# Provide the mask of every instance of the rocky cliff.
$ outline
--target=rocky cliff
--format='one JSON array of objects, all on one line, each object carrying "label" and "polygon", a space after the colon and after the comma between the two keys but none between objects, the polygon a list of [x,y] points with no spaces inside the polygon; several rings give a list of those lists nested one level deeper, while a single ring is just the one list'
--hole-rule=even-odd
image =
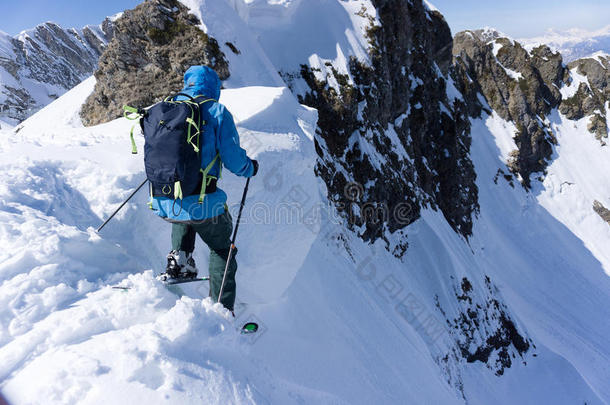
[{"label": "rocky cliff", "polygon": [[[473,58],[485,58],[486,63],[471,69],[467,61],[453,63],[451,49],[463,46],[458,36],[454,45],[448,26],[441,14],[418,1],[379,0],[372,2],[376,10],[360,10],[371,21],[368,29],[370,65],[354,57],[348,63],[348,74],[342,74],[340,65],[328,61],[324,70],[308,64],[301,65],[301,76],[311,89],[300,96],[301,102],[316,108],[319,114],[316,148],[319,157],[315,171],[326,183],[329,200],[345,218],[349,228],[365,241],[383,240],[389,250],[398,258],[408,252],[409,225],[420,217],[422,210],[430,207],[441,212],[454,231],[468,238],[478,211],[478,192],[473,164],[470,158],[471,133],[470,118],[480,116],[485,107],[480,97],[490,85],[482,77],[495,77],[496,108],[508,119],[514,116],[523,119],[522,136],[523,154],[514,159],[526,171],[551,154],[552,138],[547,128],[537,123],[535,114],[548,114],[561,98],[553,83],[560,84],[565,74],[560,57],[541,47],[533,57],[513,43],[504,43],[519,52],[523,69],[533,79],[525,79],[520,86],[496,60],[491,46],[488,56],[477,54],[487,50],[478,45],[471,46]],[[434,356],[448,383],[466,398],[462,373],[468,363],[481,362],[498,376],[532,351],[536,346],[514,319],[493,280],[479,273],[474,281],[466,278],[455,284],[451,275],[441,283],[453,283],[452,309],[445,308],[437,302],[437,311],[444,317],[449,337],[446,347]],[[516,66],[507,55],[504,60],[508,68]],[[484,41],[473,35],[472,41]]]},{"label": "rocky cliff", "polygon": [[516,148],[510,153],[507,164],[512,173],[517,176],[524,186],[529,187],[533,179],[542,178],[552,155],[556,139],[550,120],[551,113],[557,110],[571,120],[589,118],[589,129],[604,146],[608,133],[606,104],[609,100],[609,58],[602,56],[577,60],[566,66],[561,55],[543,44],[528,50],[518,43],[493,30],[462,31],[455,36],[453,50],[455,68],[461,73],[457,81],[471,102],[471,113],[477,117],[476,94],[481,94],[490,108],[505,120],[514,123],[517,129],[514,138]]},{"label": "rocky cliff", "polygon": [[65,29],[51,22],[44,23],[33,29],[25,31],[14,37],[0,33],[0,116],[16,123],[26,118],[92,74],[96,67],[98,59],[112,35],[113,24],[111,19],[107,19],[99,26],[87,26],[82,29]]},{"label": "rocky cliff", "polygon": [[600,142],[605,146],[608,135],[608,123],[610,111],[610,69],[610,55],[602,54],[596,56],[573,61],[568,66],[572,75],[570,87],[575,90],[562,101],[559,111],[571,119],[577,119],[588,118],[588,130],[593,133]]},{"label": "rocky cliff", "polygon": [[209,37],[197,27],[201,24],[198,18],[189,13],[188,9],[177,0],[151,0],[138,5],[135,9],[125,11],[121,17],[116,20],[113,39],[100,59],[99,68],[95,73],[97,81],[94,92],[87,100],[81,112],[81,116],[85,125],[93,125],[112,120],[122,115],[122,105],[127,104],[140,107],[146,107],[181,89],[183,75],[187,68],[193,65],[208,65],[214,68],[223,81],[229,76],[228,64],[215,39]]},{"label": "rocky cliff", "polygon": [[534,173],[543,172],[552,153],[555,138],[549,126],[543,119],[549,115],[553,108],[557,108],[561,100],[559,89],[567,77],[567,71],[563,65],[561,55],[552,52],[548,47],[542,46],[529,53],[518,43],[507,38],[502,38],[496,31],[480,30],[460,32],[455,37],[453,51],[455,58],[455,63],[463,73],[459,81],[463,83],[472,81],[472,91],[482,94],[491,108],[505,120],[514,122],[518,131],[514,139],[518,148],[511,153],[508,165],[512,172],[518,175],[525,186],[530,186],[530,176]]},{"label": "rocky cliff", "polygon": [[[456,91],[448,75],[452,70],[451,52],[452,42],[450,30],[440,13],[426,8],[421,1],[378,0],[373,2],[377,12],[368,15],[371,22],[367,32],[370,43],[370,66],[352,57],[349,63],[350,80],[337,69],[330,68],[326,78],[319,78],[311,67],[303,65],[301,73],[311,90],[301,97],[301,102],[316,108],[319,114],[319,128],[316,146],[319,157],[316,171],[327,185],[329,199],[348,220],[349,225],[366,241],[385,240],[388,248],[397,256],[403,255],[407,247],[407,226],[419,218],[422,207],[431,206],[442,211],[445,217],[455,230],[465,236],[471,234],[473,216],[477,209],[477,190],[473,165],[468,156],[470,141],[466,102]],[[372,15],[378,15],[377,23]]]}]

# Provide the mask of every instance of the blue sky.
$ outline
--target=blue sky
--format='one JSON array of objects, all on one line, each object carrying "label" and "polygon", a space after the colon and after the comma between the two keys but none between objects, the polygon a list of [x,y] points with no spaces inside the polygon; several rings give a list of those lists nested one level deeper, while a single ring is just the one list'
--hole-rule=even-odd
[{"label": "blue sky", "polygon": [[597,30],[610,24],[610,0],[491,0],[487,1],[477,0],[429,0],[432,4],[438,8],[445,17],[451,28],[453,33],[466,29],[481,28],[485,26],[493,27],[515,38],[536,36],[544,33],[547,29],[552,28],[563,30],[571,28],[580,28],[588,30]]},{"label": "blue sky", "polygon": [[15,0],[0,0],[2,11],[0,15],[0,30],[14,35],[25,29],[31,28],[45,21],[53,21],[65,27],[81,27],[85,25],[101,23],[105,17],[134,7],[143,0]]},{"label": "blue sky", "polygon": [[[543,34],[547,28],[566,29],[571,28],[598,29],[610,24],[610,0],[443,0],[430,0],[444,14],[454,33],[464,29],[479,28],[486,26],[491,26],[513,37],[525,37]],[[142,0],[2,0],[2,12],[0,16],[0,29],[12,35],[46,21],[54,21],[65,27],[81,27],[88,24],[99,24],[104,17],[135,6]]]}]

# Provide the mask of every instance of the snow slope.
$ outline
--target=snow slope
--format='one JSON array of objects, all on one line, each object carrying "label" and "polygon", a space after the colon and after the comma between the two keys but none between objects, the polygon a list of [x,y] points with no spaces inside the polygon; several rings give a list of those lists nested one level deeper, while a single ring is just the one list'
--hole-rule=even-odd
[{"label": "snow slope", "polygon": [[[84,96],[93,89],[91,78],[25,122],[2,146],[4,176],[13,179],[3,192],[2,233],[8,252],[20,252],[3,258],[1,295],[3,306],[1,363],[4,394],[13,402],[89,403],[145,401],[155,403],[168,399],[176,403],[290,403],[301,400],[310,403],[351,403],[385,398],[392,402],[399,401],[403,376],[420,383],[408,388],[413,398],[437,400],[445,404],[455,401],[419,342],[416,349],[404,351],[402,365],[392,363],[394,354],[385,350],[383,361],[372,367],[368,342],[401,337],[400,330],[388,330],[390,320],[381,316],[364,329],[366,340],[356,339],[350,323],[327,328],[338,320],[325,304],[345,313],[348,308],[324,301],[325,291],[313,287],[322,284],[330,260],[323,237],[295,218],[260,218],[265,206],[276,210],[281,203],[307,192],[311,206],[319,205],[318,183],[313,174],[312,132],[316,119],[315,113],[298,105],[286,89],[255,87],[224,92],[222,100],[234,111],[243,140],[251,155],[265,162],[259,181],[253,182],[250,201],[254,202],[240,233],[240,299],[249,305],[238,305],[238,320],[257,319],[263,328],[259,336],[245,337],[238,335],[228,314],[206,299],[206,286],[185,287],[188,296],[179,299],[153,280],[149,266],[159,271],[169,243],[169,226],[145,210],[145,192],[98,236],[92,229],[132,189],[142,175],[141,160],[129,154],[128,123],[121,120],[84,130],[75,115]],[[370,380],[383,373],[389,362],[399,373],[394,379],[379,386]],[[227,175],[222,184],[236,200],[244,181]],[[127,294],[109,288],[117,283],[134,287]],[[71,117],[49,126],[44,116]],[[351,317],[370,307],[366,299]],[[206,261],[200,248],[197,259],[203,269]],[[344,302],[359,302],[353,290]]]},{"label": "snow slope", "polygon": [[[237,320],[207,298],[207,286],[203,283],[169,291],[152,279],[162,269],[169,246],[170,227],[146,209],[146,192],[139,193],[98,236],[94,230],[144,178],[141,155],[132,156],[128,134],[131,123],[123,119],[84,129],[78,117],[80,106],[95,84],[91,77],[0,138],[0,240],[5,248],[0,253],[0,391],[13,403],[152,403],[287,403],[359,404],[378,403],[483,404],[610,403],[610,324],[610,260],[604,249],[610,242],[610,228],[590,209],[593,198],[609,207],[608,152],[586,132],[586,123],[553,118],[559,144],[546,181],[531,193],[496,176],[512,141],[511,126],[495,116],[474,120],[471,153],[477,172],[481,211],[469,242],[454,233],[441,214],[429,209],[409,229],[409,250],[403,261],[396,260],[380,243],[367,245],[348,231],[326,205],[324,184],[313,175],[316,112],[299,104],[276,73],[275,62],[297,58],[262,41],[258,47],[243,19],[256,11],[300,5],[298,1],[239,1],[187,0],[221,44],[232,39],[245,58],[231,66],[249,66],[233,74],[220,99],[235,115],[243,146],[261,163],[261,173],[253,179],[238,240],[239,254]],[[455,295],[464,276],[471,282],[476,305],[491,297],[507,304],[506,312],[536,347],[520,355],[511,349],[513,365],[500,376],[480,361],[450,360],[457,336],[444,320],[457,318],[466,307]],[[227,173],[221,181],[234,210],[245,181]],[[235,330],[245,320],[259,321],[261,332],[244,337]],[[198,241],[195,258],[203,274],[207,266],[206,248]],[[345,54],[357,54],[358,45],[338,49]],[[498,289],[487,293],[486,275]],[[116,284],[133,287],[126,292],[111,289]],[[334,7],[354,6],[353,2],[332,2]],[[282,10],[295,19],[299,10]],[[228,26],[215,25],[221,14]],[[474,345],[484,336],[475,334]]]},{"label": "snow slope", "polygon": [[[481,213],[470,244],[482,269],[500,283],[502,293],[525,325],[537,346],[543,344],[554,353],[570,363],[604,404],[610,399],[610,388],[607,365],[610,359],[607,342],[610,308],[607,303],[610,297],[609,260],[603,249],[610,241],[610,228],[592,209],[592,200],[601,197],[606,205],[609,199],[602,191],[608,189],[608,177],[596,175],[598,167],[607,165],[609,152],[586,133],[586,125],[581,122],[574,129],[574,123],[556,114],[553,124],[559,143],[553,163],[549,166],[547,179],[530,194],[517,186],[513,188],[501,176],[496,186],[491,181],[499,168],[505,170],[504,162],[499,159],[499,145],[505,142],[506,132],[490,132],[489,120],[473,121],[473,159],[477,169],[477,182],[480,194]],[[562,381],[568,374],[567,367],[553,365],[552,376]],[[572,403],[564,397],[556,403]]]}]

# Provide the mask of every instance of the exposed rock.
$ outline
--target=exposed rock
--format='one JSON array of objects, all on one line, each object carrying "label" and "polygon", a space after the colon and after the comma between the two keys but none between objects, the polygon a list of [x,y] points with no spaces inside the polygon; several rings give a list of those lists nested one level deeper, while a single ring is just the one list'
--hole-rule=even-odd
[{"label": "exposed rock", "polygon": [[610,57],[600,55],[593,58],[587,58],[576,60],[568,65],[570,70],[586,77],[586,83],[580,83],[578,90],[573,97],[563,100],[560,106],[560,112],[570,119],[580,119],[587,116],[591,118],[587,127],[589,131],[595,134],[596,138],[605,144],[605,140],[608,136],[608,121],[606,103],[610,103]]},{"label": "exposed rock", "polygon": [[601,202],[595,200],[593,204],[593,210],[604,220],[610,225],[610,210],[603,206]]},{"label": "exposed rock", "polygon": [[[329,74],[321,79],[319,71],[303,64],[301,74],[312,90],[300,98],[301,102],[318,109],[319,117],[316,147],[319,157],[315,172],[326,182],[329,198],[361,238],[368,241],[385,239],[388,249],[399,257],[406,251],[406,226],[419,218],[421,207],[429,206],[440,209],[455,230],[465,236],[471,235],[473,214],[478,210],[474,168],[468,155],[470,146],[468,107],[459,95],[449,98],[447,92],[451,63],[452,38],[449,28],[439,12],[427,10],[421,1],[373,0],[380,23],[376,25],[372,17],[369,32],[371,66],[352,58],[348,67],[352,80],[329,63]],[[390,239],[388,235],[396,232],[398,236]]]},{"label": "exposed rock", "polygon": [[[25,31],[13,38],[7,36],[2,39],[8,48],[0,54],[0,66],[4,68],[11,77],[2,78],[0,87],[1,97],[0,115],[17,121],[21,121],[91,75],[96,67],[98,58],[112,34],[112,21],[107,18],[100,27],[88,26],[80,30],[62,28],[56,24],[49,22],[40,25],[33,29]],[[32,82],[37,90],[32,90]]]},{"label": "exposed rock", "polygon": [[560,54],[554,53],[545,45],[528,52],[518,43],[502,37],[495,30],[462,31],[455,36],[453,50],[456,66],[464,73],[458,81],[463,86],[469,82],[470,92],[479,92],[484,96],[491,108],[505,120],[514,122],[518,129],[514,139],[518,147],[508,164],[513,173],[519,174],[525,187],[529,187],[531,173],[544,172],[552,152],[552,146],[556,141],[551,129],[543,120],[553,109],[559,106],[561,99],[560,89],[567,74]]},{"label": "exposed rock", "polygon": [[99,69],[94,73],[97,80],[94,92],[87,100],[81,111],[81,116],[85,125],[93,125],[109,121],[121,116],[123,104],[141,107],[148,106],[179,90],[182,86],[183,73],[192,65],[208,65],[215,69],[223,80],[229,76],[228,64],[215,39],[208,36],[199,28],[200,22],[186,7],[176,0],[150,0],[138,5],[135,9],[126,11],[114,23],[114,37],[99,60]]},{"label": "exposed rock", "polygon": [[[528,51],[517,42],[504,37],[496,31],[487,29],[461,32],[455,36],[453,49],[456,77],[456,85],[464,95],[471,116],[478,116],[479,109],[476,98],[477,93],[483,95],[488,104],[500,117],[515,124],[518,130],[514,138],[517,149],[510,153],[507,164],[513,174],[518,174],[525,187],[530,187],[530,176],[534,173],[544,173],[552,152],[556,139],[547,119],[551,111],[556,108],[569,119],[576,120],[589,117],[588,129],[604,144],[608,134],[608,121],[606,103],[610,101],[610,59],[601,55],[572,62],[566,68],[560,54],[552,51],[546,45],[540,45]],[[577,87],[570,98],[562,98],[561,89],[572,85]],[[573,85],[574,73],[583,76],[588,81]]]},{"label": "exposed rock", "polygon": [[[448,364],[450,356],[459,361],[466,361],[467,363],[482,362],[498,376],[503,375],[506,369],[511,367],[518,355],[522,360],[528,351],[534,346],[532,340],[527,337],[510,317],[507,307],[502,302],[498,291],[488,276],[484,280],[486,289],[482,291],[475,291],[472,282],[466,278],[462,279],[460,285],[455,287],[455,294],[459,308],[459,315],[452,319],[446,319],[449,334],[453,337],[457,347],[452,354],[445,357],[443,361]],[[437,306],[440,312],[446,316],[445,311],[437,301]]]}]

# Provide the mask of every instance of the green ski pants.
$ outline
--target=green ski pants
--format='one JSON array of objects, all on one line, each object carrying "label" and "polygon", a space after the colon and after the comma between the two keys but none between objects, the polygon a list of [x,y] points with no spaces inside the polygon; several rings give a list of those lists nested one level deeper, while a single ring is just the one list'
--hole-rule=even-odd
[{"label": "green ski pants", "polygon": [[[209,295],[215,303],[217,301],[231,244],[230,239],[233,227],[232,218],[228,211],[224,213],[199,223],[191,224],[172,223],[172,249],[184,251],[191,254],[194,250],[197,233],[210,249],[209,266]],[[224,307],[233,311],[236,295],[236,287],[235,276],[237,268],[235,257],[238,249],[234,249],[224,284],[223,293],[220,301]]]}]

